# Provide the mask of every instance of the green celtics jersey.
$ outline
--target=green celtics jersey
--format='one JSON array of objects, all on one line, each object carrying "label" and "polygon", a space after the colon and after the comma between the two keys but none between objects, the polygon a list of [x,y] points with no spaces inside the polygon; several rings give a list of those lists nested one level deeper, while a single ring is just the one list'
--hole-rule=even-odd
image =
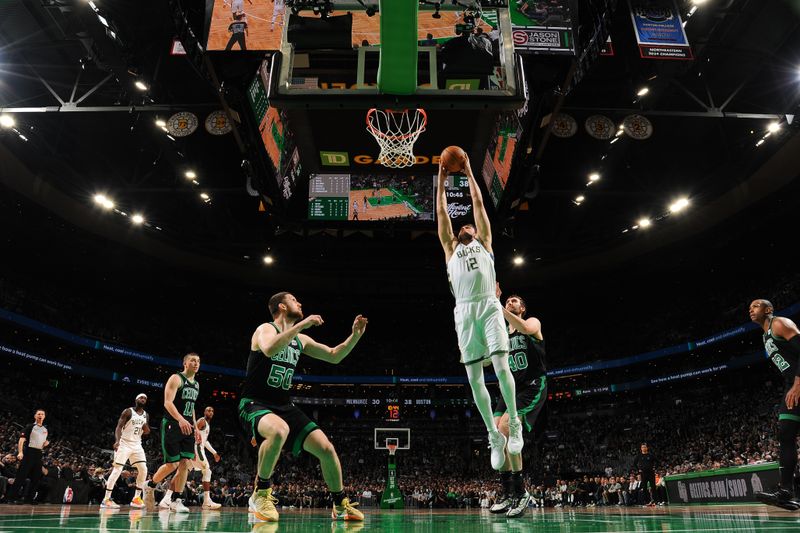
[{"label": "green celtics jersey", "polygon": [[546,370],[545,347],[544,340],[540,340],[532,335],[523,334],[517,330],[509,335],[509,366],[515,381],[516,387],[522,387],[530,384],[535,380],[546,374]]},{"label": "green celtics jersey", "polygon": [[[299,338],[295,337],[291,342],[278,353],[270,358],[259,350],[249,352],[246,375],[241,394],[242,397],[260,401],[274,405],[287,405],[290,401],[289,392],[298,361],[303,348]],[[274,323],[269,323],[279,333],[281,332]]]},{"label": "green celtics jersey", "polygon": [[[185,419],[191,423],[195,410],[195,404],[199,395],[199,384],[196,380],[191,381],[181,373],[177,373],[181,380],[181,384],[177,391],[173,402],[178,411]],[[174,419],[167,411],[165,416],[169,419]]]},{"label": "green celtics jersey", "polygon": [[791,345],[789,341],[772,333],[772,319],[770,319],[768,331],[763,334],[763,342],[769,358],[782,374],[785,382],[787,389],[793,385],[797,370],[797,366],[800,361],[800,354],[796,348]]}]

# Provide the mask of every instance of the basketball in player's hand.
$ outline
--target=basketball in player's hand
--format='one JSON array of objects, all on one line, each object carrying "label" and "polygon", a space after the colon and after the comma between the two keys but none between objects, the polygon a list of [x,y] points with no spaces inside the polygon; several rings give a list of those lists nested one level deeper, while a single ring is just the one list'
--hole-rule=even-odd
[{"label": "basketball in player's hand", "polygon": [[449,146],[440,154],[442,165],[448,173],[455,173],[463,170],[467,159],[467,155],[463,149],[457,146]]}]

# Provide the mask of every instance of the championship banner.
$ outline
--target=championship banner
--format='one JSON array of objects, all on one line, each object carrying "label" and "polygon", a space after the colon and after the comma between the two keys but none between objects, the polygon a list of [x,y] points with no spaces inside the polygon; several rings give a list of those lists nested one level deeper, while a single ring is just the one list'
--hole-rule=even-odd
[{"label": "championship banner", "polygon": [[574,40],[573,21],[574,15],[570,0],[549,0],[545,1],[527,0],[512,0],[509,4],[512,26],[512,35],[515,52],[545,55],[576,55],[576,49]]},{"label": "championship banner", "polygon": [[674,0],[629,0],[631,16],[641,57],[647,59],[660,59],[689,60],[693,59],[691,48],[688,42],[677,5]]},{"label": "championship banner", "polygon": [[761,464],[727,468],[668,476],[664,477],[669,504],[674,505],[721,503],[735,503],[756,502],[755,493],[777,486],[780,480],[778,464],[774,462]]}]

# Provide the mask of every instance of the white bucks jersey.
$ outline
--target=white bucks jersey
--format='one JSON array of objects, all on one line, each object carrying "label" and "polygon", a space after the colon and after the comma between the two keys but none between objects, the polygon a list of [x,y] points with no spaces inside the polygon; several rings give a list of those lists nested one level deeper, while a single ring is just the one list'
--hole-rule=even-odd
[{"label": "white bucks jersey", "polygon": [[210,432],[210,424],[206,420],[203,429],[199,429],[197,430],[201,438],[201,442],[197,446],[200,448],[202,448],[208,440]]},{"label": "white bucks jersey", "polygon": [[122,430],[119,442],[131,445],[140,446],[142,437],[143,426],[147,423],[147,415],[144,410],[140,416],[134,408],[130,408],[131,413],[131,417]]},{"label": "white bucks jersey", "polygon": [[494,266],[494,258],[477,239],[473,239],[471,243],[467,245],[459,243],[447,264],[447,269],[451,290],[457,302],[496,296],[496,278]]}]

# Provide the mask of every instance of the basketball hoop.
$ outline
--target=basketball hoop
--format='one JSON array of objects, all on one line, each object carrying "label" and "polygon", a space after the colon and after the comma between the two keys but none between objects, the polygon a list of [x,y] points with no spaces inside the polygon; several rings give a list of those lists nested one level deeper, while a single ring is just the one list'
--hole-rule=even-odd
[{"label": "basketball hoop", "polygon": [[413,153],[413,146],[419,136],[425,129],[427,122],[427,116],[424,109],[404,110],[381,110],[373,108],[368,111],[366,118],[367,129],[377,141],[380,147],[379,162],[383,165],[390,168],[402,168],[412,166],[415,162],[415,157]]},{"label": "basketball hoop", "polygon": [[397,444],[387,444],[386,446],[390,456],[394,456],[398,446]]}]

